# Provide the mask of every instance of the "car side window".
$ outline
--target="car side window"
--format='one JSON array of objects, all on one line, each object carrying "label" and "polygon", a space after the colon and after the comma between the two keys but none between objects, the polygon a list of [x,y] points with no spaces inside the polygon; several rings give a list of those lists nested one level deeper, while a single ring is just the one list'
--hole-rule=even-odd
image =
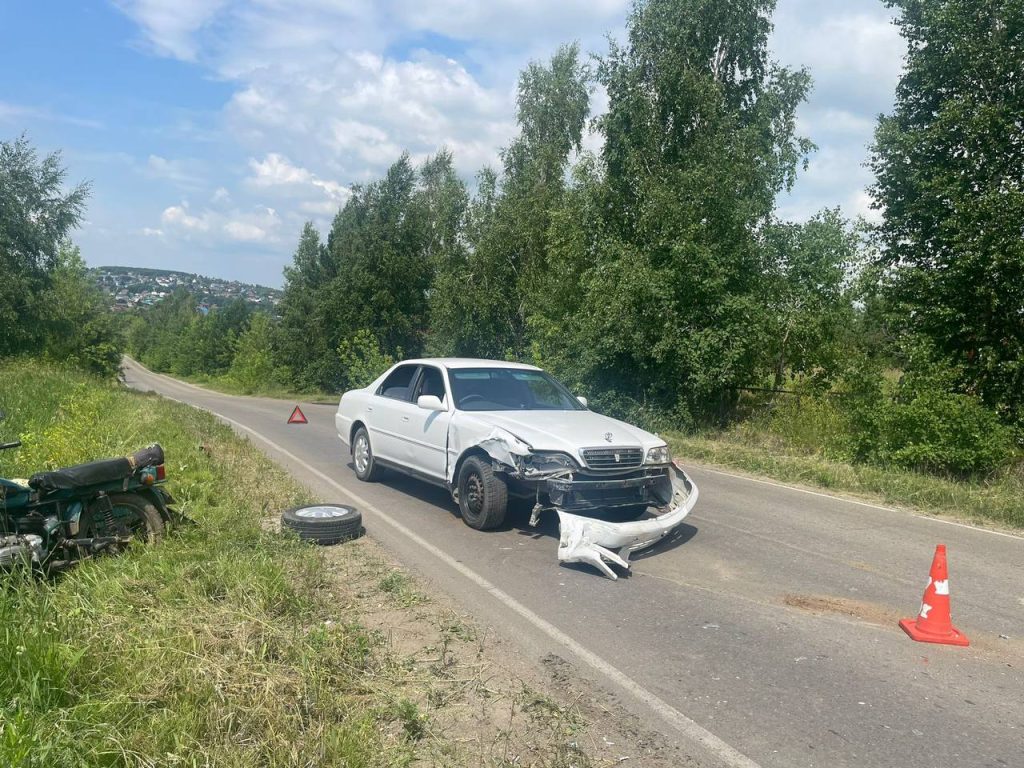
[{"label": "car side window", "polygon": [[411,401],[411,390],[414,378],[419,366],[415,365],[402,365],[395,369],[381,384],[376,393],[381,396],[404,401]]},{"label": "car side window", "polygon": [[423,366],[413,397],[414,402],[422,395],[433,395],[437,397],[444,403],[446,396],[446,391],[443,376],[440,370],[436,368],[428,366]]}]

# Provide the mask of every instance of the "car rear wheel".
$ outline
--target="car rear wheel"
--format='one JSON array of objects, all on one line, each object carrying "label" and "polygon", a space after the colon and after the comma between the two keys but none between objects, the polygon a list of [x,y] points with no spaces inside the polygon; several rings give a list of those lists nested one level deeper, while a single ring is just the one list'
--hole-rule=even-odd
[{"label": "car rear wheel", "polygon": [[370,443],[368,432],[365,427],[360,426],[355,433],[352,444],[352,458],[357,478],[365,482],[372,482],[378,480],[382,470],[376,463]]},{"label": "car rear wheel", "polygon": [[487,530],[499,527],[505,520],[508,504],[508,493],[506,481],[492,470],[491,464],[476,456],[472,456],[465,461],[459,474],[458,488],[459,494],[459,505],[464,522],[471,527],[480,530]]}]

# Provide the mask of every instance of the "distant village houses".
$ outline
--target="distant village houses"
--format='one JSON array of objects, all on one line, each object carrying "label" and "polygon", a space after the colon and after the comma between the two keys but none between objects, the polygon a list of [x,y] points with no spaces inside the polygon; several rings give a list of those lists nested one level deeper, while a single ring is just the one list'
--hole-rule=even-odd
[{"label": "distant village houses", "polygon": [[276,307],[281,299],[281,291],[267,287],[173,271],[126,267],[99,267],[91,270],[98,285],[110,296],[113,312],[125,312],[153,305],[181,288],[188,290],[197,300],[196,311],[204,315],[238,298],[256,306]]}]

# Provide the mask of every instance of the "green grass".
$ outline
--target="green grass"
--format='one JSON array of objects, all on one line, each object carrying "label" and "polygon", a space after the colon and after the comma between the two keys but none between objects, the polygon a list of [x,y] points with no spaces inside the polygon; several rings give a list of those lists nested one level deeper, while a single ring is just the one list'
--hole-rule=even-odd
[{"label": "green grass", "polygon": [[412,579],[401,571],[394,570],[379,580],[378,587],[381,591],[387,594],[399,605],[403,607],[411,607],[425,600],[425,596],[418,592]]},{"label": "green grass", "polygon": [[320,551],[268,530],[263,522],[269,513],[307,500],[285,473],[207,414],[153,397],[131,393],[78,374],[21,361],[0,364],[0,405],[9,415],[0,425],[0,439],[23,438],[24,448],[0,454],[0,476],[22,478],[37,470],[127,452],[157,440],[165,447],[170,490],[198,524],[172,533],[160,545],[86,563],[54,583],[36,581],[15,574],[0,576],[0,766],[18,766],[400,766],[410,762],[424,724],[382,673],[389,662],[382,638],[351,621],[328,580]]},{"label": "green grass", "polygon": [[931,514],[947,515],[978,523],[1018,529],[1024,528],[1024,468],[1018,463],[987,478],[970,481],[947,478],[906,470],[851,463],[821,447],[828,444],[815,433],[823,426],[810,421],[802,426],[794,425],[791,434],[780,434],[749,423],[725,431],[698,436],[673,433],[664,435],[676,456],[743,471],[783,481],[854,494],[876,502],[915,509]]}]

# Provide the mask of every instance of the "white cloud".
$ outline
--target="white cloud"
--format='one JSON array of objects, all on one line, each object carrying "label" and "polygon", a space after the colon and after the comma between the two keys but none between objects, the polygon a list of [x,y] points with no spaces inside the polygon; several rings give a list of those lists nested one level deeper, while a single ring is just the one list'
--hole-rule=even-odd
[{"label": "white cloud", "polygon": [[281,224],[280,217],[275,209],[267,206],[256,206],[247,210],[234,209],[227,212],[214,211],[208,208],[193,214],[186,200],[179,205],[167,207],[161,215],[161,229],[144,229],[145,234],[175,235],[188,240],[196,238],[207,244],[213,244],[224,239],[243,242],[276,242]]},{"label": "white cloud", "polygon": [[257,242],[276,241],[281,223],[279,215],[274,208],[263,206],[258,206],[247,212],[235,211],[225,223],[223,227],[226,234],[234,240],[249,242]]},{"label": "white cloud", "polygon": [[193,216],[188,212],[189,208],[187,201],[180,205],[167,207],[161,215],[161,221],[166,227],[191,231],[203,232],[209,229],[208,215]]},{"label": "white cloud", "polygon": [[427,3],[420,0],[394,0],[390,4],[392,13],[403,20],[404,25],[416,29],[424,29],[460,39],[487,40],[500,45],[507,45],[510,40],[539,36],[559,42],[568,42],[588,34],[603,34],[610,26],[620,24],[630,6],[629,0],[519,0],[433,0]]},{"label": "white cloud", "polygon": [[229,221],[224,225],[223,229],[232,239],[242,241],[262,241],[268,236],[265,230],[254,224],[238,221]]},{"label": "white cloud", "polygon": [[192,189],[202,185],[202,180],[199,174],[190,169],[193,163],[167,159],[158,155],[152,154],[148,157],[146,168],[147,174],[155,178],[166,179],[181,187]]},{"label": "white cloud", "polygon": [[791,67],[807,66],[815,83],[808,100],[798,111],[798,129],[820,147],[811,158],[808,170],[801,175],[792,193],[780,199],[780,216],[803,220],[822,208],[840,205],[846,215],[878,215],[865,206],[866,188],[872,181],[872,174],[865,166],[878,115],[890,110],[906,47],[892,21],[892,11],[880,3],[850,2],[846,0],[781,0],[775,17],[776,25],[772,45],[781,62]]},{"label": "white cloud", "polygon": [[305,213],[318,217],[329,217],[334,215],[338,211],[340,206],[336,203],[329,200],[323,201],[305,201],[299,204],[299,210]]},{"label": "white cloud", "polygon": [[158,228],[154,228],[144,227],[141,231],[144,236],[151,237],[162,237],[164,234],[163,230]]},{"label": "white cloud", "polygon": [[[252,173],[247,179],[248,184],[254,187],[266,190],[273,188],[293,199],[300,200],[299,206],[301,210],[323,216],[333,214],[351,195],[350,190],[337,182],[319,178],[307,169],[294,165],[285,157],[277,153],[268,153],[262,161],[250,158],[248,165]],[[317,199],[310,200],[311,195]]]},{"label": "white cloud", "polygon": [[308,170],[292,165],[288,159],[277,153],[269,153],[261,162],[253,158],[249,160],[249,166],[253,173],[248,179],[256,187],[266,187],[280,185],[309,184],[312,180],[312,175]]},{"label": "white cloud", "polygon": [[313,178],[312,185],[320,189],[333,201],[344,202],[352,195],[349,189],[336,182]]},{"label": "white cloud", "polygon": [[497,160],[497,150],[512,137],[514,102],[512,90],[486,88],[461,64],[447,57],[419,52],[410,60],[398,61],[364,51],[350,51],[337,56],[326,66],[296,72],[296,62],[274,63],[252,73],[244,88],[235,94],[227,108],[229,124],[249,143],[260,146],[272,141],[300,162],[288,163],[279,151],[249,165],[263,183],[296,183],[339,176],[343,185],[377,176],[405,150],[420,158],[446,147],[452,150],[459,168],[467,175]]},{"label": "white cloud", "polygon": [[882,219],[882,212],[872,207],[874,200],[873,196],[866,190],[862,190],[854,194],[847,207],[852,216],[859,216],[874,224],[880,223]]},{"label": "white cloud", "polygon": [[227,6],[227,0],[114,0],[115,4],[127,15],[138,23],[148,41],[159,54],[189,61],[196,60],[199,45],[195,35],[217,16]]}]

